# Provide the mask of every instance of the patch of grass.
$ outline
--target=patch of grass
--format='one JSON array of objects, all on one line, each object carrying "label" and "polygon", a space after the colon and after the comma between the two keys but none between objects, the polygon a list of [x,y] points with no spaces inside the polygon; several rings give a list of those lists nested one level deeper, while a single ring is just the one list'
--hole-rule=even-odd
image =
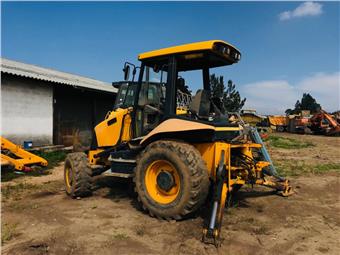
[{"label": "patch of grass", "polygon": [[306,163],[302,161],[293,161],[285,160],[283,161],[276,161],[275,160],[274,165],[281,176],[298,176],[307,173],[311,172],[310,168],[312,167],[307,165],[306,164]]},{"label": "patch of grass", "polygon": [[314,144],[310,142],[304,142],[296,140],[297,139],[283,137],[277,136],[269,136],[265,141],[269,143],[269,145],[277,148],[290,149],[298,149],[310,147],[314,146]]},{"label": "patch of grass", "polygon": [[23,203],[13,202],[9,205],[9,209],[10,208],[17,211],[23,211],[29,209],[35,209],[39,208],[39,205],[37,204]]},{"label": "patch of grass", "polygon": [[3,182],[7,182],[12,180],[18,178],[25,176],[39,176],[52,174],[48,171],[39,166],[36,167],[35,166],[31,172],[22,172],[14,170],[6,170],[2,172],[1,177],[1,181]]},{"label": "patch of grass", "polygon": [[297,176],[305,174],[320,174],[333,171],[340,171],[340,164],[338,163],[329,163],[312,165],[307,163],[303,161],[285,161],[281,160],[279,161],[275,161],[274,164],[276,167],[279,174],[283,176]]},{"label": "patch of grass", "polygon": [[315,166],[314,167],[314,172],[317,173],[322,173],[332,171],[340,171],[340,163],[328,163],[324,164],[319,164]]},{"label": "patch of grass", "polygon": [[114,239],[120,240],[124,240],[129,238],[129,236],[127,234],[123,233],[114,233],[113,236]]},{"label": "patch of grass", "polygon": [[113,234],[108,236],[110,237],[106,240],[102,246],[105,247],[111,247],[115,245],[116,245],[116,241],[121,240],[125,240],[129,238],[128,234],[122,233],[113,232]]},{"label": "patch of grass", "polygon": [[30,206],[26,204],[16,202],[12,202],[8,207],[12,209],[12,210],[21,211],[21,212],[29,208],[30,208]]},{"label": "patch of grass", "polygon": [[1,182],[5,182],[10,181],[18,177],[19,177],[19,175],[15,173],[11,168],[11,170],[3,169],[2,168],[1,178]]},{"label": "patch of grass", "polygon": [[48,169],[52,168],[56,166],[61,162],[64,161],[67,155],[68,154],[64,151],[43,152],[38,151],[33,153],[47,160],[48,161],[48,165],[47,167]]},{"label": "patch of grass", "polygon": [[14,185],[9,185],[4,187],[3,186],[1,190],[3,198],[7,199],[11,197],[12,198],[16,200],[20,199],[20,195],[25,191],[32,190],[32,189],[34,190],[38,188],[38,186],[36,185],[24,182]]},{"label": "patch of grass", "polygon": [[11,224],[5,223],[1,225],[1,244],[3,244],[8,241],[9,241],[14,237],[18,234],[17,233],[16,228],[17,228],[17,224]]}]

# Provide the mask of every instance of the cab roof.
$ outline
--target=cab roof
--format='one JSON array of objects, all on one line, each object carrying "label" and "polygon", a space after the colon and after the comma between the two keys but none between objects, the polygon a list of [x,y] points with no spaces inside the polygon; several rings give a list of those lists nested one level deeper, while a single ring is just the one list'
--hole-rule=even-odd
[{"label": "cab roof", "polygon": [[224,41],[220,40],[210,40],[206,41],[198,42],[176,46],[160,49],[139,54],[138,59],[146,63],[147,66],[161,65],[167,63],[167,57],[173,55],[179,56],[181,59],[179,68],[182,70],[192,70],[202,68],[202,66],[208,64],[209,67],[215,67],[227,65],[230,65],[239,61],[241,56],[240,52],[237,48],[230,44]]}]

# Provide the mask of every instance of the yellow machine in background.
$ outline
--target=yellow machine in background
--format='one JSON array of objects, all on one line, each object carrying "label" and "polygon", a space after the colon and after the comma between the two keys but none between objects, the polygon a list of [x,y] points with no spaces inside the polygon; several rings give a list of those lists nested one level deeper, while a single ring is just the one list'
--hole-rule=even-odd
[{"label": "yellow machine in background", "polygon": [[286,116],[275,115],[273,116],[268,116],[269,123],[271,127],[273,127],[276,131],[280,132],[284,132],[287,128],[289,123],[289,118]]},{"label": "yellow machine in background", "polygon": [[242,110],[240,116],[241,114],[242,119],[247,123],[253,126],[260,126],[261,123],[265,121],[265,117],[258,114],[257,114],[256,110],[248,109],[250,110]]},{"label": "yellow machine in background", "polygon": [[[241,57],[240,51],[230,44],[219,40],[212,40],[167,48],[140,54],[139,59],[141,63],[138,81],[134,81],[137,68],[126,61],[123,71],[126,81],[114,84],[119,88],[114,108],[101,123],[96,126],[91,150],[84,153],[70,153],[65,162],[65,184],[67,194],[74,198],[91,194],[91,185],[93,176],[103,173],[119,177],[133,178],[135,189],[142,207],[152,216],[163,219],[182,219],[190,216],[207,201],[210,186],[213,192],[210,201],[209,224],[204,227],[203,236],[204,241],[213,239],[215,246],[219,244],[223,212],[226,204],[226,198],[236,191],[244,184],[259,184],[271,187],[284,195],[289,195],[291,191],[288,181],[278,175],[257,131],[246,125],[239,116],[236,122],[231,124],[227,113],[215,106],[216,98],[212,98],[210,84],[210,69],[237,63]],[[183,78],[192,71],[201,71],[202,83],[204,89],[199,89],[193,97]],[[133,76],[131,81],[128,81],[131,66]]]},{"label": "yellow machine in background", "polygon": [[1,141],[1,165],[2,167],[7,166],[13,167],[17,170],[22,171],[28,171],[30,170],[30,166],[35,165],[47,166],[48,162],[44,159],[43,158],[33,154],[21,148],[21,146],[17,145],[2,137],[0,137]]}]

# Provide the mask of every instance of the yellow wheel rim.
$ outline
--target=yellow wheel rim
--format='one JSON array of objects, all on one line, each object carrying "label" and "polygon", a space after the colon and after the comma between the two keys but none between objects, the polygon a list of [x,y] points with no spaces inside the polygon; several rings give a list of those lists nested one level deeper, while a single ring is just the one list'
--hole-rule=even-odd
[{"label": "yellow wheel rim", "polygon": [[70,189],[72,185],[72,179],[73,181],[72,174],[72,169],[69,167],[68,166],[65,170],[65,182],[68,189]]},{"label": "yellow wheel rim", "polygon": [[[169,162],[165,160],[156,160],[150,164],[147,168],[145,175],[145,181],[146,189],[151,198],[158,203],[163,204],[168,204],[174,201],[178,197],[180,190],[180,178],[178,172],[174,166]],[[166,176],[168,181],[170,179],[171,181],[167,183],[168,187],[165,189],[163,185],[160,185],[159,180],[159,176]]]}]

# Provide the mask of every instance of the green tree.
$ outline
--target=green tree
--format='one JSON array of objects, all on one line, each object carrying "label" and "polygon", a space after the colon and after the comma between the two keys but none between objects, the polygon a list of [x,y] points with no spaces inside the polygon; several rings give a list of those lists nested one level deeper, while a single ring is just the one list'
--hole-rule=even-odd
[{"label": "green tree", "polygon": [[210,83],[212,94],[212,99],[213,97],[215,103],[218,98],[222,104],[220,108],[218,104],[217,106],[221,109],[222,112],[228,111],[226,112],[237,112],[241,110],[245,103],[246,99],[247,98],[241,99],[240,93],[236,90],[236,86],[230,79],[228,82],[226,87],[224,83],[224,79],[223,76],[217,76],[213,73],[210,77]]},{"label": "green tree", "polygon": [[284,112],[287,114],[297,114],[301,112],[303,110],[308,110],[312,113],[319,112],[317,111],[321,110],[321,105],[308,93],[303,93],[303,95],[301,101],[298,100],[295,105],[295,108],[293,109],[288,109]]},{"label": "green tree", "polygon": [[301,110],[310,110],[312,114],[313,113],[317,112],[321,110],[321,105],[308,93],[304,93],[302,98],[301,101],[301,106],[300,104]]}]

